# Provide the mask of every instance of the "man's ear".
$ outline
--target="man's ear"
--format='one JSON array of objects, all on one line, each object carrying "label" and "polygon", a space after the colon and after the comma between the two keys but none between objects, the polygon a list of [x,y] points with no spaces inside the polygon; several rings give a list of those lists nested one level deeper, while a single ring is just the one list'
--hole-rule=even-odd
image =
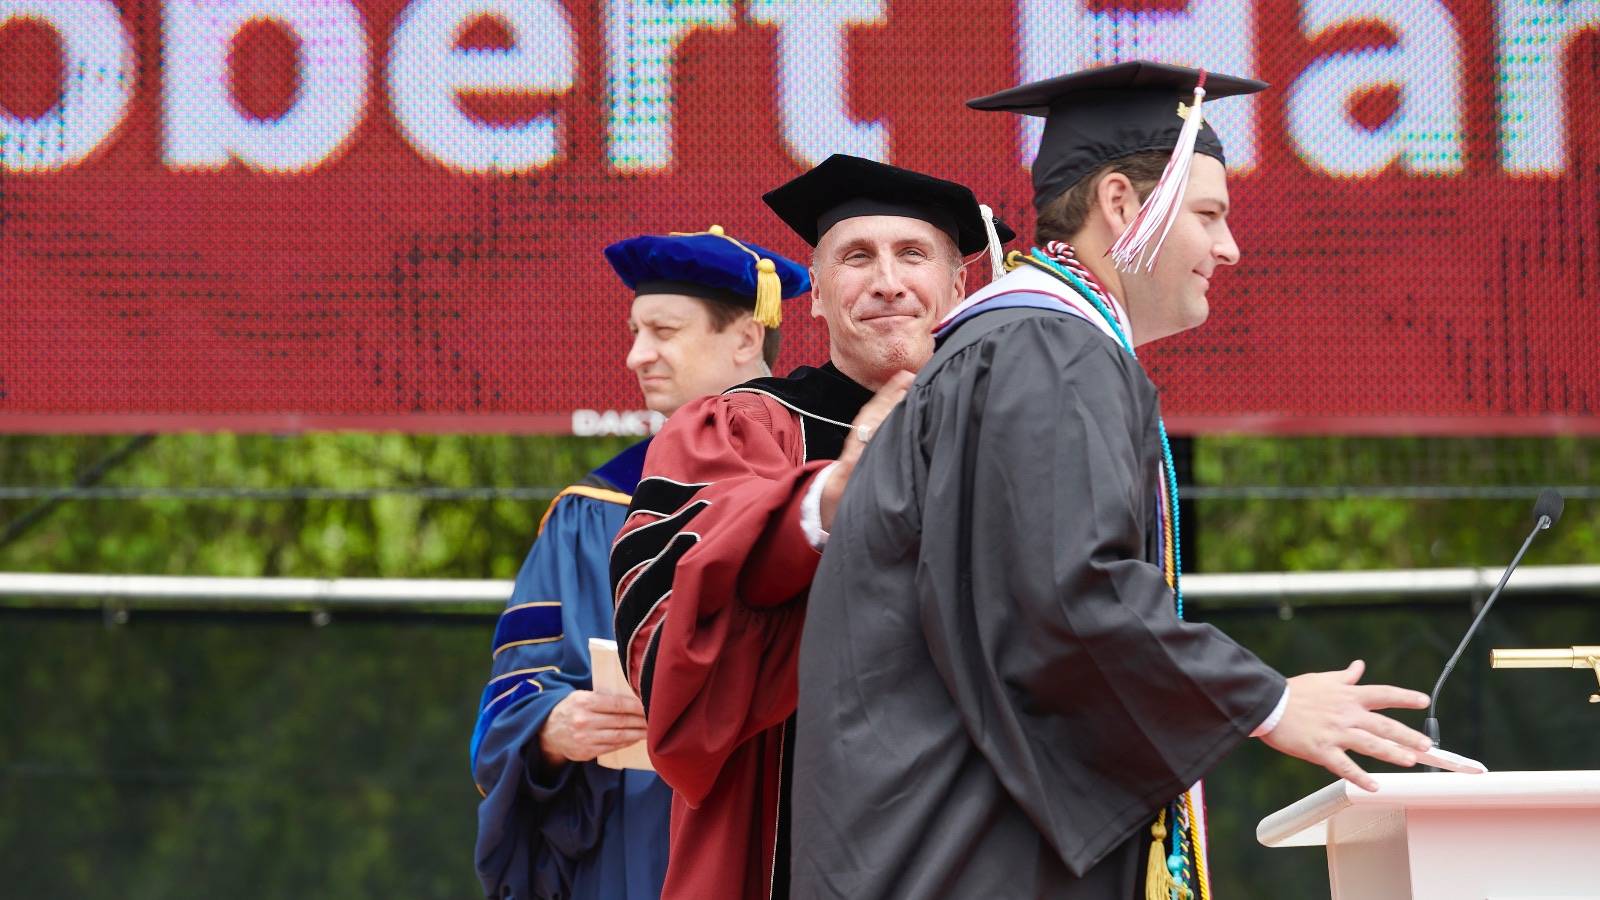
[{"label": "man's ear", "polygon": [[[968,272],[968,266],[964,265],[958,265],[954,274],[955,286],[955,301],[958,305],[966,296],[966,283]],[[994,273],[993,278],[999,278],[1003,273]]]},{"label": "man's ear", "polygon": [[1142,204],[1128,177],[1120,172],[1113,171],[1103,176],[1095,188],[1095,204],[1114,234],[1120,234],[1131,225]]},{"label": "man's ear", "polygon": [[819,318],[823,316],[820,294],[817,286],[818,284],[815,267],[813,264],[808,270],[811,285],[810,298],[810,316],[814,318]]},{"label": "man's ear", "polygon": [[754,320],[754,315],[743,317],[730,327],[736,329],[737,340],[734,349],[734,362],[738,365],[743,366],[761,358],[765,334],[765,328]]}]

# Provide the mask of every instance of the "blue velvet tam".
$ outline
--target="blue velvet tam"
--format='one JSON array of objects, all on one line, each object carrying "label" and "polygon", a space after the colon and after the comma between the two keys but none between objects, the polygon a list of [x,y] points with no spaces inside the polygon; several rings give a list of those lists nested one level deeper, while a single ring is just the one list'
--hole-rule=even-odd
[{"label": "blue velvet tam", "polygon": [[811,289],[807,268],[763,247],[728,237],[720,226],[712,226],[708,231],[694,234],[644,235],[620,241],[605,248],[605,256],[622,281],[638,295],[651,294],[683,294],[752,310],[758,323],[770,328],[778,327],[781,319],[781,299],[791,298]]}]

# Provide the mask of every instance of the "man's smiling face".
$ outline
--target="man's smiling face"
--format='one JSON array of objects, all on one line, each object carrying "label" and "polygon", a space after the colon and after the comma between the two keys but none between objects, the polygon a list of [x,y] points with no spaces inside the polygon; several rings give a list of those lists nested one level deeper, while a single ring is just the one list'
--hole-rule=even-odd
[{"label": "man's smiling face", "polygon": [[872,215],[845,219],[830,229],[819,242],[814,257],[812,315],[825,319],[830,338],[830,357],[843,372],[869,388],[876,388],[899,370],[917,371],[932,355],[932,327],[959,302],[964,293],[965,272],[952,239],[927,221],[902,216]]},{"label": "man's smiling face", "polygon": [[1121,281],[1134,332],[1134,341],[1142,344],[1203,325],[1209,314],[1207,292],[1218,267],[1238,264],[1241,254],[1228,226],[1229,199],[1224,166],[1213,157],[1196,154],[1180,209],[1150,271],[1122,273]]}]

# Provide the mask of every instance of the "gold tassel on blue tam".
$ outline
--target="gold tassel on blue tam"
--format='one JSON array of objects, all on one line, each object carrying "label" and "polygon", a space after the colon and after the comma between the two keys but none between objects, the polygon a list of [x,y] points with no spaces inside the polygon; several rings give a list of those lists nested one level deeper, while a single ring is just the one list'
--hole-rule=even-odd
[{"label": "gold tassel on blue tam", "polygon": [[682,294],[719,302],[751,310],[756,323],[773,330],[781,325],[782,301],[811,289],[807,268],[767,249],[729,237],[721,225],[713,225],[704,232],[645,235],[618,242],[606,248],[605,255],[622,280],[638,294]]},{"label": "gold tassel on blue tam", "polygon": [[764,257],[757,260],[757,286],[754,313],[755,322],[768,328],[777,328],[781,323],[781,312],[782,287],[774,261]]}]

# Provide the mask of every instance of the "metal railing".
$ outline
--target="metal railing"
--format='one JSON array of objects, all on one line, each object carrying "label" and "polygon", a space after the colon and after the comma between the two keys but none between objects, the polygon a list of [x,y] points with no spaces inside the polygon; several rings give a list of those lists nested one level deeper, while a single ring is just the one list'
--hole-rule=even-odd
[{"label": "metal railing", "polygon": [[[114,622],[133,610],[255,612],[310,612],[316,620],[334,612],[396,610],[490,614],[505,603],[511,592],[511,580],[337,578],[333,579],[116,575],[33,573],[0,573],[0,609],[106,609]],[[1485,596],[1501,576],[1503,569],[1478,567],[1325,572],[1285,572],[1187,575],[1183,580],[1186,599],[1208,608],[1288,606],[1325,602],[1453,602]],[[1520,567],[1506,588],[1507,592],[1600,593],[1600,565]]]}]

